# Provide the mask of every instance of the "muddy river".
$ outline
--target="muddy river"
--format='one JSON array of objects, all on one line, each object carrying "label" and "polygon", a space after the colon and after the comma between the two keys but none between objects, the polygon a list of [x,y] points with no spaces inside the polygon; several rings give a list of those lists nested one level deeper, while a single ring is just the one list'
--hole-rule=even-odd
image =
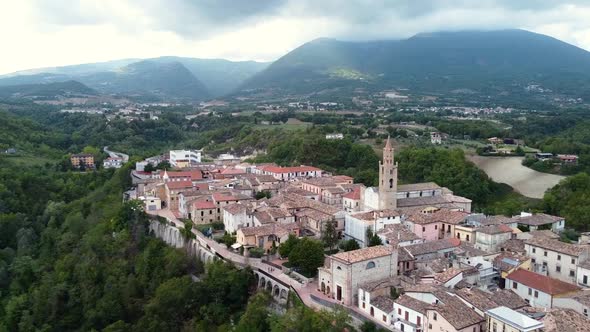
[{"label": "muddy river", "polygon": [[517,191],[525,196],[533,198],[542,198],[544,193],[547,189],[552,187],[565,177],[563,176],[538,172],[522,165],[521,164],[523,157],[485,157],[477,156],[469,156],[468,159],[475,163],[479,167],[487,173],[494,181],[498,182],[505,183],[511,186]]}]

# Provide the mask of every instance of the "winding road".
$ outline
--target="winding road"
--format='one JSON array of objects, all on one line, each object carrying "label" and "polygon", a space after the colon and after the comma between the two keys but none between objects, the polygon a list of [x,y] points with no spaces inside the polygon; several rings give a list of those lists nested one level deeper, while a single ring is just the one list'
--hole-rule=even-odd
[{"label": "winding road", "polygon": [[108,150],[108,146],[105,146],[103,149],[104,152],[108,154],[112,158],[120,158],[123,160],[123,164],[124,163],[128,162],[129,158],[130,157],[126,154],[120,152],[116,152]]}]

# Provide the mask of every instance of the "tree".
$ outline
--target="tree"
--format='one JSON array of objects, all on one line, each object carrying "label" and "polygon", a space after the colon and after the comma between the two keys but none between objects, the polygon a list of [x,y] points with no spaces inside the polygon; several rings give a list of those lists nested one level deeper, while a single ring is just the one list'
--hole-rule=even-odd
[{"label": "tree", "polygon": [[302,238],[295,246],[289,254],[289,261],[293,266],[298,268],[304,275],[311,276],[315,275],[317,272],[317,268],[323,266],[324,262],[324,253],[323,244],[319,241],[308,238]]},{"label": "tree", "polygon": [[357,241],[353,239],[349,239],[342,242],[341,241],[340,247],[344,252],[360,249],[360,247]]},{"label": "tree", "polygon": [[144,168],[144,171],[147,172],[152,172],[156,170],[157,169],[152,163],[148,163]]},{"label": "tree", "polygon": [[162,170],[166,169],[166,170],[171,168],[171,164],[167,160],[163,160],[165,161],[162,161],[156,165],[156,169]]},{"label": "tree", "polygon": [[322,236],[322,240],[324,244],[324,246],[329,248],[331,250],[338,242],[338,234],[336,230],[336,220],[330,220],[325,223],[325,225]]},{"label": "tree", "polygon": [[269,198],[270,200],[271,196],[271,193],[272,192],[264,190],[266,191],[262,191],[256,192],[255,197],[258,201],[258,199]]},{"label": "tree", "polygon": [[368,228],[366,233],[367,241],[367,246],[369,247],[381,245],[383,244],[381,238],[376,234],[369,228]]},{"label": "tree", "polygon": [[268,305],[270,301],[270,297],[268,293],[264,292],[259,292],[251,297],[246,309],[235,329],[236,332],[249,332],[268,331],[270,327],[268,319],[269,314]]},{"label": "tree", "polygon": [[279,255],[284,258],[287,258],[293,249],[299,242],[300,240],[293,234],[289,234],[288,239],[284,242],[280,244],[279,249]]}]

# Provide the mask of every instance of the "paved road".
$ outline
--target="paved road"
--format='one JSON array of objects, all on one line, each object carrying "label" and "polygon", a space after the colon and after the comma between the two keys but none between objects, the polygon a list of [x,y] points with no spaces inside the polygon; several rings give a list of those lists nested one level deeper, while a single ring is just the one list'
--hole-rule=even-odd
[{"label": "paved road", "polygon": [[126,154],[120,152],[116,152],[108,150],[108,146],[106,146],[103,148],[104,152],[108,153],[111,158],[120,158],[124,161],[122,162],[125,163],[129,160],[129,156]]},{"label": "paved road", "polygon": [[[312,282],[305,285],[283,273],[280,269],[273,269],[269,270],[270,265],[263,263],[261,259],[246,257],[227,249],[226,246],[206,237],[196,229],[191,230],[195,236],[197,241],[202,245],[209,248],[226,260],[240,266],[249,266],[253,269],[257,269],[273,276],[273,278],[291,286],[301,299],[306,306],[317,309],[327,309],[340,303],[317,290],[317,282]],[[160,215],[165,218],[175,227],[179,229],[184,227],[184,223],[176,218],[176,217],[168,208],[156,211],[149,211],[146,213]],[[358,308],[354,306],[349,307],[347,305],[345,308],[358,314],[351,317],[356,319],[359,326],[361,322],[355,316],[361,316],[373,321],[380,326],[387,328],[391,328],[391,326],[384,325],[383,322],[377,319],[368,317]],[[316,301],[312,298],[312,294],[324,302],[333,304],[327,306]]]}]

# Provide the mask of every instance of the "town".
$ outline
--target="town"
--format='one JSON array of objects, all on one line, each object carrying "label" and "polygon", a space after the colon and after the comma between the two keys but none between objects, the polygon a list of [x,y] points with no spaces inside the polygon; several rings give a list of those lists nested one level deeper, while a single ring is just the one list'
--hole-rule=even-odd
[{"label": "town", "polygon": [[[582,234],[578,243],[560,242],[560,232],[565,229],[566,219],[551,215],[525,212],[509,217],[472,213],[470,200],[434,183],[398,184],[398,165],[389,137],[383,149],[383,158],[379,165],[379,184],[376,188],[354,183],[351,177],[330,173],[311,166],[280,167],[275,164],[257,164],[242,162],[240,158],[225,153],[211,162],[202,162],[202,150],[173,150],[137,163],[131,174],[134,187],[125,193],[125,200],[140,200],[146,212],[153,217],[151,228],[154,234],[175,247],[188,248],[190,254],[204,261],[223,259],[254,270],[259,288],[268,290],[278,303],[284,303],[291,291],[309,307],[323,309],[343,307],[359,322],[370,321],[383,328],[395,331],[538,331],[555,328],[564,322],[583,331],[590,307],[590,256],[590,234]],[[301,259],[296,257],[294,247],[314,244],[321,243],[318,260],[313,263],[312,254]],[[188,227],[194,237],[182,236],[181,230]]]}]

